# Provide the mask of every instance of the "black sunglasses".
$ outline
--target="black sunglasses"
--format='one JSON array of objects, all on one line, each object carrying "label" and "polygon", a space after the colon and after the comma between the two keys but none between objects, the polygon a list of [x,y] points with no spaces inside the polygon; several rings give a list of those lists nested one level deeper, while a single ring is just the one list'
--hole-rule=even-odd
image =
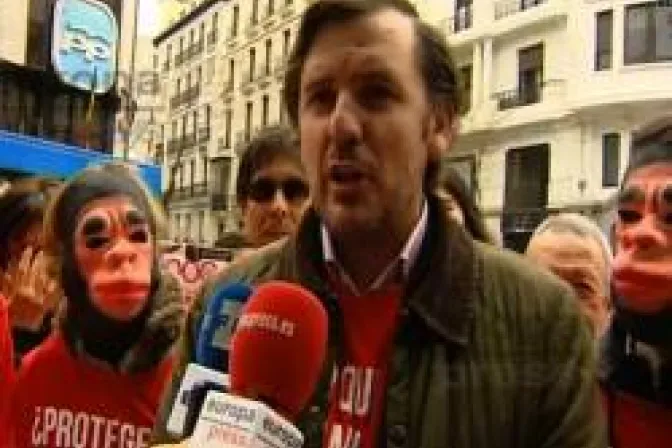
[{"label": "black sunglasses", "polygon": [[268,202],[273,200],[277,191],[281,190],[286,200],[291,202],[307,198],[309,193],[309,189],[306,183],[302,180],[295,178],[278,181],[278,180],[260,178],[256,180],[250,185],[249,194],[249,198],[257,202]]}]

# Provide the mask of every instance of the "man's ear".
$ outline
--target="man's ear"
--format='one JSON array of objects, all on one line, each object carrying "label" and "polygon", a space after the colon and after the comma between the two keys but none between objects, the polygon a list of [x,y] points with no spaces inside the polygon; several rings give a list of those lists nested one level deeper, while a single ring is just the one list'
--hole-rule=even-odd
[{"label": "man's ear", "polygon": [[459,125],[458,117],[456,113],[441,107],[433,107],[429,119],[429,136],[428,143],[429,149],[428,158],[434,160],[439,160],[447,154],[452,146],[455,137],[458,131]]}]

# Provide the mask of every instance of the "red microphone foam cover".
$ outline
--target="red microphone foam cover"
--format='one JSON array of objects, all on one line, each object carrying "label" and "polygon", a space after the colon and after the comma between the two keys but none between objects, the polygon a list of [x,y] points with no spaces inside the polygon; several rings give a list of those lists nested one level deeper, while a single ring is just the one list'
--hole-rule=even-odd
[{"label": "red microphone foam cover", "polygon": [[326,352],[328,325],[327,314],[319,299],[309,291],[298,285],[274,280],[258,287],[243,308],[235,333],[232,337],[229,361],[229,369],[232,393],[249,398],[262,400],[289,419],[294,421],[306,406],[314,391],[321,374]]}]

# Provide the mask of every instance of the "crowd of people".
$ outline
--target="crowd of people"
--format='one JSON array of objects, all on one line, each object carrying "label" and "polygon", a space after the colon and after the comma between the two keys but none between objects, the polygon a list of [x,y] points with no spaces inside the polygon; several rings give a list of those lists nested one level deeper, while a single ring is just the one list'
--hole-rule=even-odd
[{"label": "crowd of people", "polygon": [[424,23],[406,0],[320,0],[307,8],[288,65],[283,92],[291,127],[272,127],[255,134],[240,158],[236,194],[246,246],[233,260],[187,282],[185,267],[199,261],[189,246],[184,254],[164,253],[160,242],[166,238],[164,211],[131,166],[113,163],[87,168],[69,180],[31,179],[16,181],[0,192],[0,447],[146,447],[161,443],[185,446],[184,437],[168,432],[167,421],[189,362],[196,362],[197,337],[213,295],[225,285],[242,282],[254,287],[271,280],[289,281],[311,290],[323,303],[330,324],[324,371],[309,405],[296,423],[308,448],[482,447],[653,448],[669,446],[672,435],[672,119],[636,138],[619,190],[612,233],[606,236],[591,219],[576,213],[553,214],[535,230],[523,255],[507,251],[485,221],[472,191],[456,171],[441,164],[457,136],[463,103],[461,82],[443,36]]}]

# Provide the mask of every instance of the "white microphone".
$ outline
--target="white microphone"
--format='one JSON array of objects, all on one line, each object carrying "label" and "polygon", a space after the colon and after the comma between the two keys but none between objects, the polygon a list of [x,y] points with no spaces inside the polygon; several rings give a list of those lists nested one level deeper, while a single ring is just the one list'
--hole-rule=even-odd
[{"label": "white microphone", "polygon": [[229,387],[229,375],[223,373],[203,366],[195,363],[190,363],[187,367],[184,375],[170,415],[166,424],[166,430],[172,437],[181,438],[189,436],[193,431],[205,397],[209,390],[217,390],[226,391]]},{"label": "white microphone", "polygon": [[301,448],[304,441],[302,434],[297,428],[263,403],[212,390],[207,394],[192,436],[187,442],[188,448]]}]

